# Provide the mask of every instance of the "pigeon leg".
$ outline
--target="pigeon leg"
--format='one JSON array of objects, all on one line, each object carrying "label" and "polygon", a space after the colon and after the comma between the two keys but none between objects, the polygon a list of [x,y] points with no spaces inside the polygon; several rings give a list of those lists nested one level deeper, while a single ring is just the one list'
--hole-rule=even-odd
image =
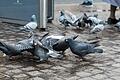
[{"label": "pigeon leg", "polygon": [[12,61],[16,59],[16,57],[14,56],[8,56],[8,59]]},{"label": "pigeon leg", "polygon": [[64,26],[65,30],[67,29],[67,26]]},{"label": "pigeon leg", "polygon": [[76,56],[74,57],[84,60],[82,61],[87,61],[87,59],[86,59],[82,56]]},{"label": "pigeon leg", "polygon": [[66,51],[62,51],[63,58],[64,57],[66,57],[65,52]]},{"label": "pigeon leg", "polygon": [[89,61],[87,59],[82,56],[79,57],[84,61]]}]

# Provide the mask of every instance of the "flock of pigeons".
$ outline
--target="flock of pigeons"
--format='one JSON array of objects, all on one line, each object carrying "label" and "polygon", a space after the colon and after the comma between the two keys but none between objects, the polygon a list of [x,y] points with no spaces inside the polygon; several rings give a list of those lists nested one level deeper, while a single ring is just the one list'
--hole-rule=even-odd
[{"label": "flock of pigeons", "polygon": [[[77,16],[68,11],[62,10],[61,9],[59,19],[58,20],[60,24],[64,25],[64,26],[66,30],[66,27],[74,26],[75,27],[83,28],[88,27],[90,30],[89,34],[90,33],[95,33],[102,32],[105,28],[106,22],[100,19],[99,19],[97,14],[93,15],[89,15],[89,16],[85,13],[83,13],[83,15],[77,18]],[[119,25],[120,27],[120,22]]]},{"label": "flock of pigeons", "polygon": [[[38,26],[37,23],[36,15],[32,15],[31,20],[31,22],[30,22],[23,27],[19,29],[21,30],[19,31],[26,31],[30,32],[31,35],[26,39],[19,41],[13,44],[9,44],[4,42],[0,42],[0,50],[9,57],[10,60],[13,56],[22,55],[24,51],[30,52],[32,55],[37,57],[39,62],[48,60],[49,57],[55,58],[59,58],[60,59],[64,57],[65,51],[66,49],[70,48],[73,54],[77,55],[83,60],[85,60],[84,56],[91,53],[103,53],[103,49],[98,48],[96,47],[100,46],[98,42],[99,41],[88,42],[78,41],[74,40],[78,37],[78,35],[70,36],[61,36],[63,35],[57,36],[53,35],[49,35],[49,33],[47,33],[44,35],[43,35],[41,39],[34,35],[34,31],[37,27]],[[99,22],[93,21],[97,19],[97,17],[93,17],[93,19],[91,15],[91,17],[86,16],[86,14],[83,15],[86,17],[79,18],[75,18],[75,16],[71,17],[71,19],[67,19],[65,16],[65,15],[64,11],[60,11],[61,15],[59,18],[59,21],[66,27],[70,25],[75,26],[79,26],[80,28],[82,24],[83,25],[82,21],[83,21],[91,26],[95,24],[95,27],[92,28],[91,32],[95,32],[97,30],[93,30],[99,25],[101,25],[102,28],[103,26],[103,22],[100,20],[97,21]],[[71,13],[70,15],[72,15]],[[92,24],[91,22],[92,20]]]}]

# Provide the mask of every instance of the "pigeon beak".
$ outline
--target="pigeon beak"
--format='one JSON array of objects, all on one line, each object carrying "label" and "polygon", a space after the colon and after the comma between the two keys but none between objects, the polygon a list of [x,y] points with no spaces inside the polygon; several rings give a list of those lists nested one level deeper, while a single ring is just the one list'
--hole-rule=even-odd
[{"label": "pigeon beak", "polygon": [[3,57],[8,56],[5,54],[3,54]]},{"label": "pigeon beak", "polygon": [[35,47],[37,44],[38,43],[34,43]]},{"label": "pigeon beak", "polygon": [[60,10],[59,13],[61,12]]},{"label": "pigeon beak", "polygon": [[72,38],[75,39],[80,35],[77,35]]}]

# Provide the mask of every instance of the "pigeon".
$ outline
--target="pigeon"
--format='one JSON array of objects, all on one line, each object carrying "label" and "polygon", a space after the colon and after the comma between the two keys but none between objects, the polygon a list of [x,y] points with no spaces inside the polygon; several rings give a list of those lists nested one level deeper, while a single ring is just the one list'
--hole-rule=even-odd
[{"label": "pigeon", "polygon": [[103,49],[95,48],[99,46],[99,45],[95,43],[91,43],[91,44],[86,42],[82,42],[81,40],[81,42],[77,41],[75,41],[72,39],[67,39],[65,40],[68,45],[69,45],[70,49],[71,50],[73,54],[77,55],[83,60],[87,60],[83,57],[91,53],[95,53],[95,52],[99,53],[103,53]]},{"label": "pigeon", "polygon": [[49,57],[48,52],[49,54],[49,50],[45,47],[41,44],[43,43],[40,43],[38,40],[36,44],[34,47],[34,55],[38,57],[39,59],[40,60],[36,62],[40,62],[47,61]]},{"label": "pigeon", "polygon": [[32,41],[33,43],[32,39],[33,40],[31,36],[29,39],[27,39],[20,41],[16,43],[11,44],[13,43],[10,44],[2,42],[0,42],[0,50],[7,55],[8,55],[9,59],[13,56],[22,55],[22,52],[26,51],[30,52],[28,51],[32,51],[30,50],[33,49],[33,45]]},{"label": "pigeon", "polygon": [[58,51],[62,51],[63,55],[64,53],[64,51],[69,48],[69,45],[65,42],[66,41],[64,40],[69,38],[74,40],[75,39],[79,36],[77,35],[75,36],[66,36],[57,41],[52,47],[53,47],[53,50]]},{"label": "pigeon", "polygon": [[38,26],[37,21],[36,15],[32,15],[31,17],[31,21],[24,26],[25,27],[20,28],[20,31],[24,31],[29,32],[32,34],[33,34],[33,32],[37,27]]},{"label": "pigeon", "polygon": [[53,58],[58,58],[58,59],[62,58],[62,55],[57,53],[61,53],[52,49],[54,48],[52,46],[60,39],[64,37],[65,36],[59,35],[60,36],[52,35],[48,35],[49,33],[46,34],[38,41],[42,43],[42,46],[46,47],[49,51],[48,55]]},{"label": "pigeon", "polygon": [[120,30],[120,21],[116,23],[115,26],[118,30],[119,32]]},{"label": "pigeon", "polygon": [[[62,52],[62,56],[63,54],[64,56],[64,51],[70,47],[65,43],[65,39],[69,38],[74,39],[78,38],[76,37],[78,36],[69,36],[55,35],[49,35],[51,36],[47,36],[42,39],[41,42],[43,46],[47,47],[47,49],[51,50],[49,51],[51,55],[50,56],[54,58],[55,58],[55,55],[57,59],[59,55],[60,57],[61,55],[59,54],[60,55],[56,54],[57,53],[61,53]],[[54,52],[54,53],[53,54],[53,52]]]},{"label": "pigeon", "polygon": [[102,23],[103,21],[102,20],[98,18],[93,16],[94,17],[90,16],[92,17],[88,17],[88,20],[91,20],[93,23],[94,24],[96,25]]},{"label": "pigeon", "polygon": [[77,16],[68,11],[65,11],[64,10],[60,11],[60,13],[59,22],[65,26],[65,30],[67,26],[68,27],[71,26],[78,27],[80,27],[78,28],[85,26],[85,24],[83,22],[81,17],[76,18],[78,17]]},{"label": "pigeon", "polygon": [[68,15],[67,20],[72,24],[73,24],[78,20],[76,15],[75,15],[69,11],[66,10],[65,13],[67,17]]},{"label": "pigeon", "polygon": [[98,14],[96,14],[89,16],[85,13],[84,14],[83,19],[85,23],[90,25],[90,27],[93,26],[100,24],[104,24],[106,23],[102,20],[98,18]]},{"label": "pigeon", "polygon": [[53,50],[53,47],[52,46],[59,40],[65,36],[58,35],[60,36],[56,35],[58,36],[54,35],[49,35],[51,36],[47,36],[42,39],[41,42],[43,45],[44,46],[51,50]]},{"label": "pigeon", "polygon": [[90,33],[95,33],[103,31],[105,29],[105,25],[101,24],[99,24],[95,26],[94,25],[93,29],[91,29]]},{"label": "pigeon", "polygon": [[67,16],[65,14],[63,10],[61,12],[60,10],[59,22],[65,26],[66,29],[67,25],[68,27],[70,23],[67,19]]},{"label": "pigeon", "polygon": [[60,53],[59,55],[58,52],[56,52],[52,50],[51,50],[47,47],[42,44],[39,40],[35,40],[34,56],[35,54],[39,59],[38,63],[39,62],[40,62],[48,60],[49,57],[61,59],[63,57]]}]

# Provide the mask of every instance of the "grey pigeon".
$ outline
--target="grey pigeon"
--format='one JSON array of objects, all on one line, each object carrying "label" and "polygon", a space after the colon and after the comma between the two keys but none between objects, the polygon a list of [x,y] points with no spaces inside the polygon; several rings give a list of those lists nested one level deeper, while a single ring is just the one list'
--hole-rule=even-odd
[{"label": "grey pigeon", "polygon": [[10,44],[2,42],[0,42],[0,50],[4,53],[10,57],[18,55],[22,55],[22,52],[25,51],[31,51],[32,48],[33,50],[33,45],[32,41],[33,43],[32,39],[33,40],[31,36],[29,39],[26,39],[18,42],[14,44]]},{"label": "grey pigeon", "polygon": [[34,48],[34,55],[38,57],[39,58],[39,62],[45,61],[48,60],[49,54],[48,56],[49,50],[42,45],[38,40],[37,43]]},{"label": "grey pigeon", "polygon": [[72,39],[76,39],[78,36],[79,35],[75,36],[58,36],[50,35],[52,36],[48,36],[44,38],[43,37],[43,41],[42,39],[41,42],[43,45],[44,46],[51,50],[58,51],[62,51],[62,53],[67,49],[70,47],[68,45],[65,41],[65,39],[71,38]]},{"label": "grey pigeon", "polygon": [[43,45],[44,46],[51,50],[53,50],[52,46],[59,40],[65,36],[63,36],[59,35],[61,36],[49,35],[51,36],[48,35],[46,36],[43,38],[42,38],[41,42]]},{"label": "grey pigeon", "polygon": [[29,32],[32,34],[33,34],[33,32],[37,27],[38,26],[37,21],[36,15],[32,15],[31,17],[31,21],[24,26],[25,27],[20,28],[20,31],[24,31]]},{"label": "grey pigeon", "polygon": [[105,21],[102,20],[98,18],[98,14],[88,16],[85,12],[83,18],[83,19],[85,23],[89,24],[91,28],[91,26],[94,26],[100,24],[105,24]]},{"label": "grey pigeon", "polygon": [[101,32],[105,29],[105,25],[101,24],[99,24],[95,26],[91,29],[90,33],[96,33]]},{"label": "grey pigeon", "polygon": [[[50,56],[53,58],[63,58],[60,56],[64,56],[64,51],[69,48],[68,44],[66,44],[65,39],[69,38],[74,39],[78,37],[76,36],[63,36],[59,35],[61,36],[55,35],[49,35],[51,36],[47,35],[43,37],[41,41],[42,45],[46,47],[49,51]],[[62,54],[57,54],[60,53],[61,53],[62,51]]]},{"label": "grey pigeon", "polygon": [[95,53],[95,52],[99,53],[103,53],[103,49],[96,48],[98,45],[99,47],[99,45],[95,43],[90,43],[92,44],[85,42],[81,42],[75,41],[71,39],[66,39],[66,43],[68,43],[68,45],[69,45],[72,52],[72,53],[77,55],[81,58],[83,59],[81,60],[87,60],[83,57],[91,53]]},{"label": "grey pigeon", "polygon": [[59,36],[49,35],[51,36],[47,35],[43,37],[40,41],[44,47],[45,46],[49,51],[49,53],[48,53],[50,57],[55,58],[61,58],[62,55],[61,54],[57,54],[61,52],[56,51],[53,49],[53,45],[59,40],[65,36]]},{"label": "grey pigeon", "polygon": [[62,11],[64,10],[60,11],[59,22],[65,26],[66,29],[67,25],[68,27],[70,23],[67,19],[64,11]]},{"label": "grey pigeon", "polygon": [[78,17],[77,19],[76,15],[72,14],[71,12],[62,10],[61,12],[60,10],[60,13],[59,22],[65,26],[65,30],[66,28],[67,27],[72,26],[77,27],[81,28],[79,27],[84,27],[85,25],[85,23],[83,22],[81,17]]}]

